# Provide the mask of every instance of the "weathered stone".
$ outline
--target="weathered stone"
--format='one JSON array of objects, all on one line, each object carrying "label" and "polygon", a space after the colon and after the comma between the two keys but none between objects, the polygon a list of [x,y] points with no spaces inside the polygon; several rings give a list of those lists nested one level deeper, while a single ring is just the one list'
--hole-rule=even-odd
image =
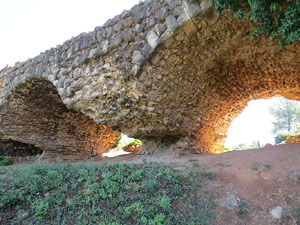
[{"label": "weathered stone", "polygon": [[154,30],[158,36],[160,36],[164,33],[166,29],[164,25],[162,24],[157,24],[156,26],[155,24]]},{"label": "weathered stone", "polygon": [[81,46],[83,48],[85,48],[91,45],[96,42],[95,35],[92,33],[88,33],[90,34],[85,35],[83,38]]},{"label": "weathered stone", "polygon": [[[72,90],[71,86],[69,86],[66,91],[64,91],[62,95],[61,95],[63,99],[68,100],[66,99],[71,100],[71,98],[74,94],[73,90]],[[64,101],[64,104],[66,104],[66,101]],[[68,101],[69,105],[71,101]]]},{"label": "weathered stone", "polygon": [[65,79],[64,82],[64,87],[65,89],[69,87],[73,81],[72,79]]},{"label": "weathered stone", "polygon": [[140,67],[137,65],[133,66],[133,67],[131,71],[131,73],[135,76],[138,74]]},{"label": "weathered stone", "polygon": [[[247,19],[237,20],[229,13],[225,11],[217,17],[209,0],[189,2],[181,0],[147,0],[107,22],[104,27],[98,27],[92,32],[82,34],[27,61],[0,70],[0,130],[14,139],[42,147],[46,155],[74,155],[79,158],[88,155],[92,155],[95,149],[99,152],[105,151],[115,143],[112,138],[116,132],[95,123],[103,124],[143,140],[159,140],[161,149],[167,149],[178,152],[185,148],[197,152],[223,152],[227,129],[231,122],[246,106],[248,101],[259,98],[269,98],[275,96],[284,96],[299,101],[300,60],[298,56],[300,49],[299,44],[288,46],[280,51],[276,51],[276,43],[264,37],[250,40],[251,24]],[[146,142],[143,148],[152,153],[150,141]]]},{"label": "weathered stone", "polygon": [[49,81],[54,82],[55,81],[57,77],[55,75],[51,75],[48,77]]},{"label": "weathered stone", "polygon": [[155,13],[155,18],[159,21],[163,21],[164,20],[167,13],[167,9],[166,8],[162,8]]},{"label": "weathered stone", "polygon": [[154,49],[156,48],[160,41],[159,37],[157,35],[154,31],[150,31],[147,35],[147,41],[150,46]]},{"label": "weathered stone", "polygon": [[110,47],[111,49],[115,49],[117,47],[122,43],[123,39],[124,38],[120,35],[118,35],[118,36],[112,39],[110,43]]},{"label": "weathered stone", "polygon": [[94,58],[100,55],[101,54],[101,50],[99,46],[98,48],[95,48],[91,49],[91,50],[88,57],[89,59]]},{"label": "weathered stone", "polygon": [[155,26],[156,22],[155,18],[150,18],[149,21],[147,21],[146,29],[149,29]]},{"label": "weathered stone", "polygon": [[121,21],[114,26],[114,31],[119,32],[123,29],[124,29],[124,25],[122,21]]},{"label": "weathered stone", "polygon": [[72,91],[76,91],[80,90],[83,86],[83,84],[77,81],[76,81],[72,83],[70,87]]},{"label": "weathered stone", "polygon": [[183,30],[187,35],[193,34],[193,33],[197,32],[197,28],[192,21],[188,23],[187,23]]},{"label": "weathered stone", "polygon": [[142,54],[146,57],[150,57],[148,56],[150,55],[152,51],[152,47],[150,45],[146,44],[143,48],[142,50]]},{"label": "weathered stone", "polygon": [[288,144],[293,143],[300,143],[300,135],[290,135],[292,136],[288,136],[285,142],[286,143]]},{"label": "weathered stone", "polygon": [[84,73],[82,69],[81,68],[77,68],[75,69],[74,69],[73,73],[73,77],[76,79],[82,77]]},{"label": "weathered stone", "polygon": [[111,37],[113,34],[113,28],[112,27],[108,27],[106,30],[106,38],[111,38]]},{"label": "weathered stone", "polygon": [[107,41],[102,42],[100,46],[100,48],[101,48],[103,53],[105,54],[108,53],[109,49],[109,41],[105,40]]},{"label": "weathered stone", "polygon": [[105,30],[101,29],[99,29],[96,34],[97,40],[99,43],[100,43],[105,40],[105,35],[106,37],[105,32]]},{"label": "weathered stone", "polygon": [[62,88],[64,86],[64,82],[66,78],[67,77],[61,77],[58,81],[57,87],[60,88]]},{"label": "weathered stone", "polygon": [[169,31],[174,32],[179,26],[179,25],[175,17],[175,16],[172,15],[166,18],[166,25],[169,30]]},{"label": "weathered stone", "polygon": [[133,40],[133,34],[132,30],[128,29],[129,30],[125,30],[122,34],[123,37],[125,42],[129,42]]},{"label": "weathered stone", "polygon": [[142,26],[139,24],[138,23],[135,27],[135,31],[138,33],[142,33],[144,30],[143,26]]},{"label": "weathered stone", "polygon": [[147,11],[146,9],[142,9],[138,6],[137,5],[135,12],[135,21],[136,23],[140,23],[140,21],[147,17]]},{"label": "weathered stone", "polygon": [[234,208],[238,206],[238,200],[236,196],[232,195],[230,195],[224,203],[224,206],[230,209]]},{"label": "weathered stone", "polygon": [[174,8],[173,13],[173,15],[178,16],[182,15],[183,14],[184,14],[183,8],[180,6],[176,6],[178,7]]},{"label": "weathered stone", "polygon": [[[187,15],[191,18],[198,15],[202,11],[201,6],[197,1],[190,3],[189,3],[185,1],[183,2],[184,4],[184,9]],[[210,1],[205,0],[206,3],[202,6],[207,6],[208,3],[206,2],[212,2],[209,0]]]},{"label": "weathered stone", "polygon": [[134,19],[131,17],[129,17],[125,19],[123,23],[124,23],[125,27],[127,28],[131,27],[134,23]]},{"label": "weathered stone", "polygon": [[82,51],[79,58],[79,63],[85,63],[85,62],[88,58],[89,57],[90,49],[86,49]]},{"label": "weathered stone", "polygon": [[134,63],[139,64],[141,64],[145,58],[144,58],[143,54],[139,51],[134,51],[133,54],[133,58],[132,58]]},{"label": "weathered stone", "polygon": [[282,215],[283,208],[279,206],[275,208],[270,211],[270,212],[272,215],[274,219],[279,219],[277,220],[281,219]]}]

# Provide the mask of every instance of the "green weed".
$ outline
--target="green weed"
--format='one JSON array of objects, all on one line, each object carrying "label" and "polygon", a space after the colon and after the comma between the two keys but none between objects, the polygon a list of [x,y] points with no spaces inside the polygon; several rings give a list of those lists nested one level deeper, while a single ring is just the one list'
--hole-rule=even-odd
[{"label": "green weed", "polygon": [[13,163],[12,159],[4,157],[5,156],[0,156],[0,167],[3,166],[7,166],[13,164]]},{"label": "green weed", "polygon": [[149,163],[140,165],[124,164],[109,164],[97,165],[93,163],[83,164],[59,164],[37,164],[30,166],[19,166],[8,168],[4,167],[0,169],[0,217],[4,224],[154,224],[210,224],[214,217],[214,202],[208,192],[197,191],[209,176],[194,171],[183,174],[168,167]]}]

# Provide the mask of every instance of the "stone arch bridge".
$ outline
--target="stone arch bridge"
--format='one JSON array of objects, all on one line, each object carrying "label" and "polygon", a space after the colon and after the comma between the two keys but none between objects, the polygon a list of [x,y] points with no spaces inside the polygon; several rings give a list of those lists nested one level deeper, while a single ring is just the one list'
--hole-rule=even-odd
[{"label": "stone arch bridge", "polygon": [[299,45],[289,46],[279,52],[276,48],[276,43],[264,38],[250,39],[251,23],[247,20],[236,20],[228,11],[217,16],[211,1],[205,0],[188,3],[182,0],[146,0],[108,21],[101,27],[96,27],[94,31],[82,34],[25,62],[18,62],[12,67],[6,67],[0,71],[0,132],[15,140],[32,144],[43,149],[46,156],[62,155],[66,158],[79,158],[106,151],[115,144],[120,131],[144,141],[144,151],[150,152],[154,149],[169,147],[175,151],[179,148],[189,148],[196,152],[222,152],[227,130],[232,120],[239,115],[248,102],[253,99],[283,96],[293,99],[299,99],[300,69]]}]

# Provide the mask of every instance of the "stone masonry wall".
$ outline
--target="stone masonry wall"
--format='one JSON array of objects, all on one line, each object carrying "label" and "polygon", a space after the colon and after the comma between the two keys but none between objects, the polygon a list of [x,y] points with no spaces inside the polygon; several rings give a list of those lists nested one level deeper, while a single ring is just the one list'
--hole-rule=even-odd
[{"label": "stone masonry wall", "polygon": [[[260,98],[269,98],[275,96],[285,96],[298,100],[300,74],[299,69],[299,45],[290,46],[280,51],[276,50],[276,42],[263,38],[250,40],[251,24],[246,20],[236,20],[230,13],[225,12],[217,16],[210,0],[197,1],[191,4],[181,0],[148,0],[139,4],[110,20],[102,27],[98,27],[92,32],[82,34],[23,63],[16,63],[14,67],[8,67],[0,70],[0,130],[16,139],[29,140],[35,131],[28,129],[27,121],[22,115],[26,114],[39,130],[40,147],[56,153],[61,146],[70,145],[73,141],[84,142],[80,148],[88,152],[96,146],[95,142],[108,143],[101,135],[94,135],[95,138],[84,138],[80,135],[71,134],[70,129],[73,125],[78,127],[76,131],[89,137],[90,126],[77,126],[81,120],[93,126],[104,125],[109,127],[108,136],[114,136],[114,129],[141,139],[146,143],[162,143],[172,144],[179,140],[188,140],[195,152],[221,152],[229,124],[243,109],[250,100]],[[44,118],[52,118],[51,115],[62,115],[60,125],[65,128],[58,134],[56,129],[48,127],[44,133],[45,126],[39,125]],[[46,90],[44,97],[27,91],[21,102],[15,93],[23,93],[22,88],[37,82],[34,89],[38,93],[40,89]],[[40,99],[47,102],[48,98],[62,101],[50,107],[49,104],[41,104]],[[19,114],[8,106],[14,101],[22,109]],[[46,94],[49,89],[59,94],[54,97]],[[39,105],[38,109],[32,109],[31,104]],[[19,132],[15,132],[11,127],[18,127]],[[16,115],[15,120],[7,114]],[[63,147],[65,153],[71,149]]]},{"label": "stone masonry wall", "polygon": [[115,144],[120,134],[119,132],[110,130],[109,128],[103,125],[98,125],[90,118],[81,113],[70,110],[63,104],[54,86],[48,81],[41,79],[34,79],[25,84],[19,85],[15,91],[10,95],[7,104],[2,105],[0,109],[1,127],[1,131],[7,133],[15,140],[31,144],[44,150],[42,158],[54,159],[58,157],[62,160],[75,160],[87,158],[93,155],[102,153],[115,146]]}]

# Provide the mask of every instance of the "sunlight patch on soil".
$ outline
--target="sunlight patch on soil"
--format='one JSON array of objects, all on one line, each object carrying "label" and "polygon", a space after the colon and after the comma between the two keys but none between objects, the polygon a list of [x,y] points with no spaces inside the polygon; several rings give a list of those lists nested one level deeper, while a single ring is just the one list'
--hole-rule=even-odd
[{"label": "sunlight patch on soil", "polygon": [[103,157],[111,158],[123,155],[133,154],[131,152],[127,152],[122,149],[123,148],[117,147],[110,150],[111,151],[101,154],[102,158]]}]

